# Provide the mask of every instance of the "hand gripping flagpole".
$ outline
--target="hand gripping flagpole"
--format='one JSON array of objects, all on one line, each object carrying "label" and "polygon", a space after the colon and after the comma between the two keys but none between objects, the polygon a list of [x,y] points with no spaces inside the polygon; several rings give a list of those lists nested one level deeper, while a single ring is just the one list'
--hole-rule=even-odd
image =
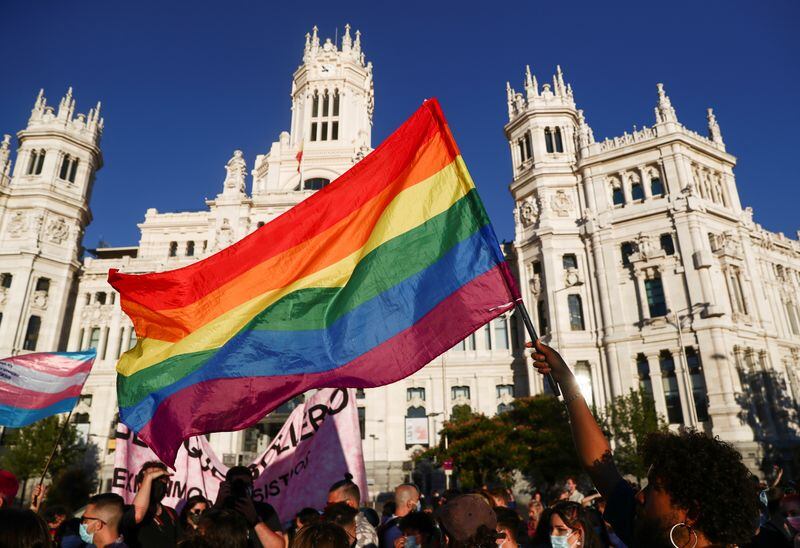
[{"label": "hand gripping flagpole", "polygon": [[[520,298],[515,301],[515,306],[521,315],[527,331],[531,338],[534,344],[539,338],[537,334],[527,310],[521,298]],[[560,397],[561,393],[557,383],[550,372],[545,375],[551,390],[556,397]]]}]

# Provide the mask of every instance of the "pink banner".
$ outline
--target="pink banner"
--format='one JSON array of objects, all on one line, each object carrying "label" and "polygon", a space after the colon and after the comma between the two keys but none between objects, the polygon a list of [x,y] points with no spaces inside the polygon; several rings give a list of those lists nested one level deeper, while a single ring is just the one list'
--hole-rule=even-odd
[{"label": "pink banner", "polygon": [[[301,508],[310,507],[321,509],[325,506],[329,487],[349,472],[361,490],[362,502],[366,502],[368,498],[355,394],[354,389],[321,389],[294,410],[265,452],[249,465],[257,477],[254,483],[253,500],[267,502],[274,507],[282,522],[290,521]],[[179,509],[182,500],[194,495],[202,495],[213,502],[228,469],[217,458],[205,437],[199,436],[186,440],[178,452],[167,496],[163,504]],[[159,459],[148,447],[121,423],[116,432],[115,465],[111,489],[124,497],[126,503],[131,503],[138,487],[134,477],[145,462]]]}]

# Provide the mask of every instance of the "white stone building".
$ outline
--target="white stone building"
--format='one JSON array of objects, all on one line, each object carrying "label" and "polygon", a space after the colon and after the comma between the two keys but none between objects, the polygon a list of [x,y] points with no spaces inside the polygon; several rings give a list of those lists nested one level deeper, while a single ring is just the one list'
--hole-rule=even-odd
[{"label": "white stone building", "polygon": [[[642,387],[653,394],[657,410],[673,425],[695,426],[736,444],[752,465],[759,456],[759,441],[781,448],[797,440],[798,427],[796,409],[800,375],[800,243],[754,224],[752,210],[741,206],[733,170],[737,159],[727,152],[713,111],[708,108],[708,138],[682,126],[662,84],[658,84],[655,124],[598,143],[559,68],[551,83],[539,84],[527,68],[522,94],[507,86],[508,120],[504,130],[511,146],[516,232],[514,243],[525,300],[541,332],[565,352],[591,399],[600,406],[633,388]],[[542,391],[541,379],[532,377],[531,393]]]},{"label": "white stone building", "polygon": [[[574,363],[588,394],[599,406],[638,383],[652,390],[661,414],[710,429],[756,455],[756,440],[784,441],[795,436],[786,419],[793,416],[799,344],[796,308],[800,281],[800,244],[761,229],[740,206],[732,173],[735,159],[725,152],[716,122],[710,117],[712,139],[702,137],[680,126],[665,94],[660,92],[656,126],[596,144],[560,74],[539,92],[531,75],[524,96],[509,89],[509,123],[505,126],[512,150],[517,229],[515,243],[506,247],[511,263],[518,264],[526,301],[539,327]],[[198,211],[162,213],[150,208],[139,225],[141,236],[137,246],[95,248],[83,260],[82,234],[91,217],[89,205],[94,174],[101,166],[99,105],[86,116],[76,113],[70,91],[56,113],[39,94],[27,128],[19,132],[15,167],[11,175],[10,137],[0,145],[0,356],[29,351],[97,349],[99,355],[74,416],[84,433],[101,448],[103,488],[111,479],[116,418],[115,363],[121,354],[136,343],[136,334],[106,280],[110,267],[130,273],[170,270],[204,258],[248,234],[330,182],[370,152],[373,105],[372,65],[365,60],[359,33],[321,44],[316,29],[306,39],[302,63],[292,77],[291,91],[292,124],[253,165],[248,192],[247,162],[239,150],[227,161],[221,192]],[[444,418],[459,404],[489,415],[501,411],[516,397],[542,392],[541,379],[528,373],[521,348],[523,333],[511,315],[492,322],[415,374],[395,384],[358,393],[365,458],[373,492],[385,491],[410,473],[409,454],[437,438]],[[213,445],[226,463],[245,462],[265,446],[292,403],[243,432],[212,434]],[[679,343],[675,321],[664,309],[678,312],[684,339]],[[705,397],[711,420],[705,420]],[[625,265],[619,251],[624,243]]]}]

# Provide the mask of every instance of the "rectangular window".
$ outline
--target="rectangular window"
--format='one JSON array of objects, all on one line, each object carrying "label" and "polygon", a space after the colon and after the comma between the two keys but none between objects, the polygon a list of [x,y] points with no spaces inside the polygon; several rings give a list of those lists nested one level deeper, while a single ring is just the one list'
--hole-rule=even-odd
[{"label": "rectangular window", "polygon": [[650,374],[650,369],[648,360],[645,354],[638,354],[636,359],[637,371],[639,379],[639,386],[640,390],[652,398],[653,397],[652,382]]},{"label": "rectangular window", "polygon": [[630,257],[635,253],[636,249],[634,242],[623,242],[620,247],[621,254],[622,260],[622,264],[626,266],[630,264]]},{"label": "rectangular window", "polygon": [[507,316],[502,316],[494,319],[495,342],[497,349],[504,350],[509,350]]},{"label": "rectangular window", "polygon": [[67,155],[63,157],[61,166],[59,174],[59,179],[66,180],[68,175],[70,162],[70,157],[71,156]]},{"label": "rectangular window", "polygon": [[23,350],[35,351],[37,346],[39,333],[41,324],[41,317],[32,314],[29,319],[23,344]]},{"label": "rectangular window", "polygon": [[317,122],[313,122],[311,125],[311,141],[316,141],[317,139]]},{"label": "rectangular window", "polygon": [[483,328],[484,336],[484,345],[485,349],[490,350],[492,349],[491,333],[490,324],[486,324]]},{"label": "rectangular window", "polygon": [[525,134],[524,143],[526,155],[526,160],[532,158],[532,150],[531,137],[530,132],[529,132]]},{"label": "rectangular window", "polygon": [[35,291],[41,291],[48,292],[50,287],[50,279],[42,277],[37,279]]},{"label": "rectangular window", "polygon": [[469,400],[470,398],[470,386],[452,386],[451,389],[451,399],[456,400],[462,398]]},{"label": "rectangular window", "polygon": [[670,424],[684,424],[684,420],[674,362],[672,355],[667,351],[662,351],[660,355],[660,366],[662,373],[662,386],[664,393],[667,410],[667,417]]},{"label": "rectangular window", "polygon": [[73,158],[71,164],[71,168],[69,176],[69,181],[71,182],[75,182],[78,164],[78,160],[77,158]]},{"label": "rectangular window", "polygon": [[9,273],[2,273],[4,274],[0,274],[0,286],[7,289],[11,287],[12,282],[13,278],[13,275]]},{"label": "rectangular window", "polygon": [[651,194],[655,197],[662,196],[664,193],[664,188],[660,178],[655,177],[650,180],[651,188]]},{"label": "rectangular window", "polygon": [[574,331],[581,331],[585,329],[582,307],[582,300],[580,296],[581,295],[573,294],[568,296],[568,305],[570,321],[570,328]]},{"label": "rectangular window", "polygon": [[407,401],[410,401],[415,398],[418,398],[423,401],[426,399],[425,388],[419,387],[407,388]]},{"label": "rectangular window", "polygon": [[544,300],[539,300],[537,304],[537,312],[539,327],[539,335],[543,334],[547,332],[549,327],[548,315],[548,311]]},{"label": "rectangular window", "polygon": [[798,329],[798,320],[794,306],[790,301],[785,302],[785,306],[789,320],[791,330],[794,335],[800,335],[800,329]]},{"label": "rectangular window", "polygon": [[98,359],[102,360],[105,359],[108,343],[108,328],[104,328],[105,338],[105,339],[104,343],[101,348],[98,348],[98,352],[97,355]]},{"label": "rectangular window", "polygon": [[639,183],[634,183],[631,187],[631,197],[633,201],[640,201],[644,200],[644,193],[642,185]]},{"label": "rectangular window", "polygon": [[331,123],[331,140],[338,140],[338,125],[339,125],[338,121],[335,121]]},{"label": "rectangular window", "polygon": [[675,252],[674,243],[671,233],[665,233],[660,235],[660,246],[662,250],[664,250],[665,254],[669,256],[674,255]]},{"label": "rectangular window", "polygon": [[323,122],[321,125],[321,132],[320,139],[321,141],[325,141],[327,140],[328,130],[328,122]]},{"label": "rectangular window", "polygon": [[511,346],[513,350],[517,350],[519,342],[518,319],[516,312],[512,314],[510,320],[511,342]]},{"label": "rectangular window", "polygon": [[41,174],[45,157],[45,151],[41,150],[39,154],[38,161],[36,167],[35,173],[36,175]]},{"label": "rectangular window", "polygon": [[173,241],[174,242],[170,242],[169,247],[168,256],[171,257],[175,257],[177,254],[177,242]]},{"label": "rectangular window", "polygon": [[194,241],[188,241],[186,245],[186,256],[194,256],[194,251],[195,245]]},{"label": "rectangular window", "polygon": [[97,350],[100,338],[100,327],[91,328],[90,335],[89,344],[88,349],[93,349]]},{"label": "rectangular window", "polygon": [[686,347],[685,352],[688,370],[691,382],[693,395],[698,421],[704,422],[709,420],[707,389],[701,364],[700,357],[693,347]]},{"label": "rectangular window", "polygon": [[323,97],[323,99],[322,116],[327,117],[329,113],[329,95],[326,93]]},{"label": "rectangular window", "polygon": [[587,404],[591,408],[594,404],[593,392],[592,373],[591,368],[588,361],[578,361],[575,365],[575,379],[584,398]]},{"label": "rectangular window", "polygon": [[577,259],[575,254],[564,254],[562,258],[563,270],[573,269],[577,269]]},{"label": "rectangular window", "polygon": [[553,153],[554,151],[553,137],[551,129],[548,127],[544,129],[545,144],[546,146],[546,152]]},{"label": "rectangular window", "polygon": [[654,279],[649,279],[644,282],[649,312],[651,317],[659,317],[667,314],[667,310],[662,282],[661,278],[652,278]]},{"label": "rectangular window", "polygon": [[37,162],[38,152],[34,150],[34,151],[31,152],[30,159],[26,175],[32,175],[34,171]]},{"label": "rectangular window", "polygon": [[359,428],[362,441],[365,439],[365,434],[366,430],[365,426],[366,418],[366,414],[365,407],[359,406],[358,409],[358,414]]},{"label": "rectangular window", "polygon": [[501,399],[505,396],[514,397],[514,386],[511,384],[504,384],[502,385],[496,385],[496,391],[497,399]]}]

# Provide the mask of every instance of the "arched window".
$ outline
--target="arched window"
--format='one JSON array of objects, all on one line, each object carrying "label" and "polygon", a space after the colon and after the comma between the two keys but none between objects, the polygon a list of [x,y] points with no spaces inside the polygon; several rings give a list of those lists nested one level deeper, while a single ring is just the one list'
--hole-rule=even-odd
[{"label": "arched window", "polygon": [[195,242],[193,241],[188,241],[186,245],[186,256],[194,256],[195,246]]},{"label": "arched window", "polygon": [[23,350],[35,351],[36,350],[41,322],[41,317],[32,314],[29,319],[23,344]]},{"label": "arched window", "polygon": [[532,147],[531,143],[530,132],[526,132],[523,138],[518,139],[518,144],[520,156],[520,161],[524,162],[532,158]]},{"label": "arched window", "polygon": [[39,151],[38,160],[36,166],[35,173],[36,175],[41,174],[46,153],[45,149]]},{"label": "arched window", "polygon": [[172,241],[169,245],[169,252],[168,256],[171,257],[175,257],[177,254],[177,243],[176,241]]},{"label": "arched window", "polygon": [[568,305],[570,321],[570,329],[574,331],[581,331],[585,329],[581,296],[576,294],[568,295]]},{"label": "arched window", "polygon": [[662,350],[659,356],[660,367],[662,374],[662,386],[664,393],[667,410],[667,417],[670,424],[683,424],[684,420],[675,368],[674,358],[668,350]]},{"label": "arched window", "polygon": [[417,406],[407,408],[406,417],[411,418],[424,418],[427,416],[425,407]]},{"label": "arched window", "polygon": [[563,147],[563,143],[561,131],[560,127],[556,127],[554,131],[555,141],[555,150],[559,153],[564,151]]},{"label": "arched window", "polygon": [[59,178],[63,180],[67,180],[71,182],[75,181],[79,159],[66,154],[63,158],[59,174]]},{"label": "arched window", "polygon": [[320,190],[329,184],[330,184],[330,180],[326,178],[321,178],[312,178],[304,180],[303,189],[306,190]]},{"label": "arched window", "polygon": [[622,187],[620,183],[617,183],[612,185],[612,201],[614,206],[621,206],[625,204],[625,198],[624,193]]},{"label": "arched window", "polygon": [[664,187],[662,182],[660,178],[656,176],[652,176],[650,180],[651,192],[651,196],[656,197],[663,196],[664,192]]},{"label": "arched window", "polygon": [[633,201],[644,201],[644,192],[642,184],[637,181],[632,183],[631,188],[631,197]]},{"label": "arched window", "polygon": [[546,151],[549,153],[554,153],[554,143],[552,131],[548,126],[544,130],[545,143],[546,147]]},{"label": "arched window", "polygon": [[60,168],[59,178],[66,180],[69,172],[70,162],[70,155],[66,154],[62,160],[61,169]]},{"label": "arched window", "polygon": [[27,175],[33,175],[37,163],[38,155],[38,151],[34,150],[30,153],[30,158],[27,171],[26,172]]}]

